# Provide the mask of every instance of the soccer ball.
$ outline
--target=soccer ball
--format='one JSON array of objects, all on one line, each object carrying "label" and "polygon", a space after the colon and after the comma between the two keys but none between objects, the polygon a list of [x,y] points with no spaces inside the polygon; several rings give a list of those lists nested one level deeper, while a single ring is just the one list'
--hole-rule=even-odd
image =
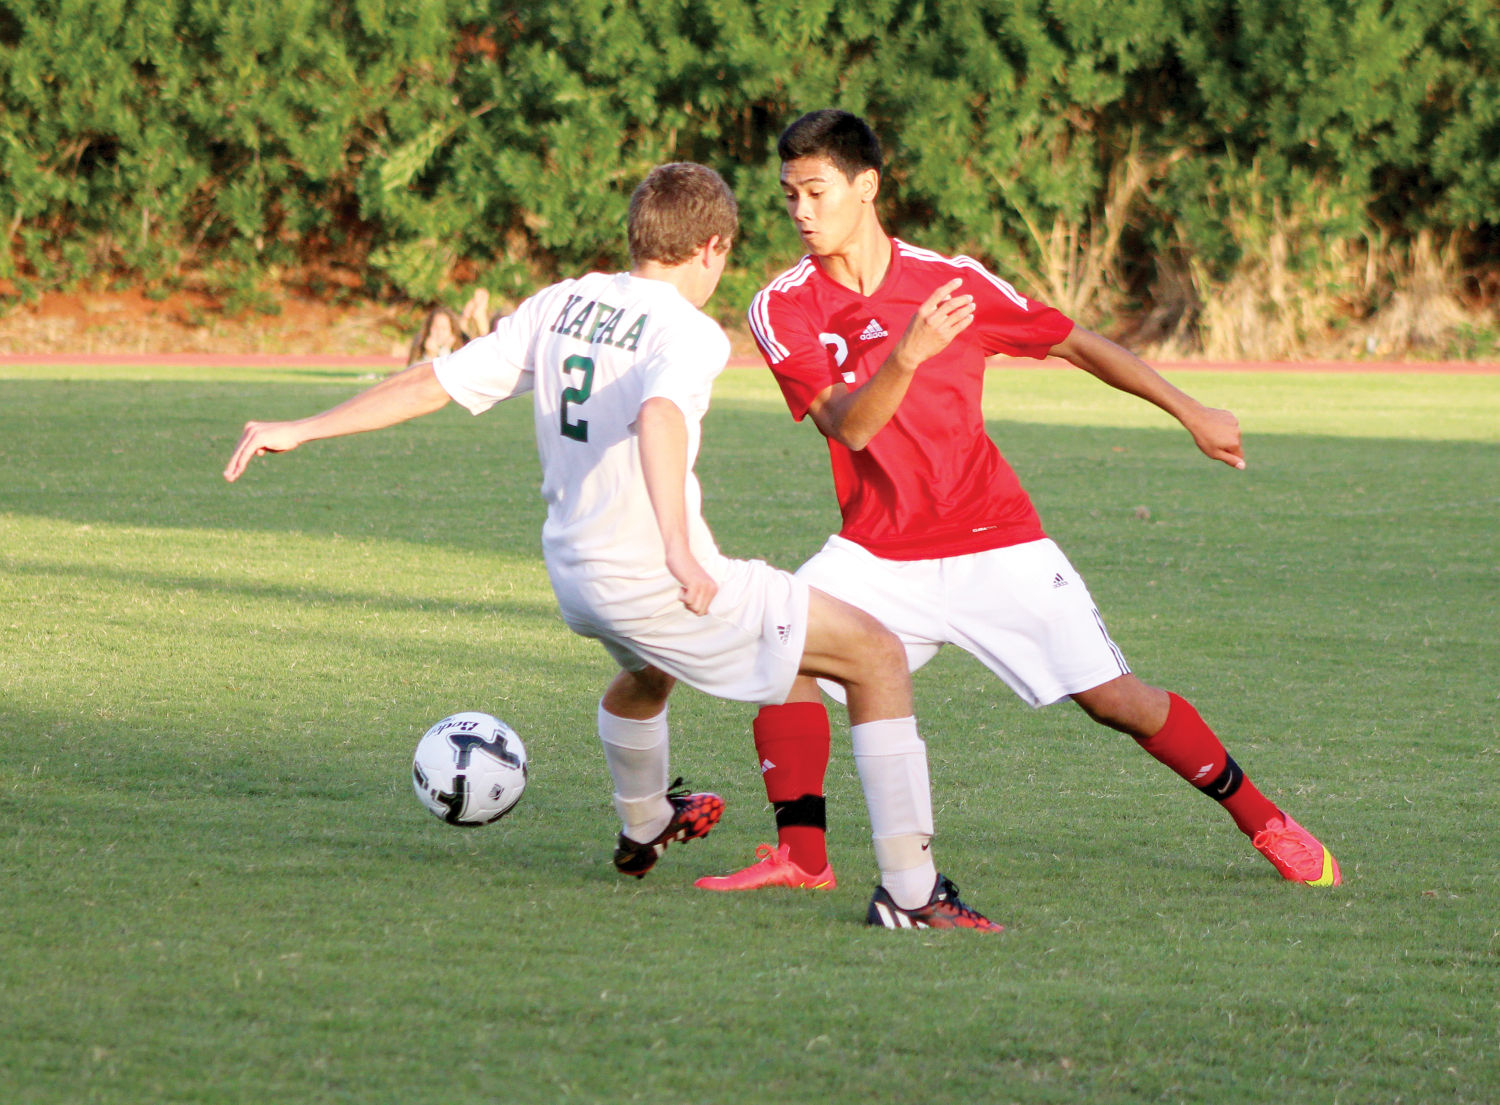
[{"label": "soccer ball", "polygon": [[492,823],[507,814],[521,798],[528,777],[528,758],[521,739],[505,722],[482,712],[462,712],[443,719],[428,729],[417,745],[412,766],[412,777],[415,794],[432,814],[452,825],[477,826]]}]

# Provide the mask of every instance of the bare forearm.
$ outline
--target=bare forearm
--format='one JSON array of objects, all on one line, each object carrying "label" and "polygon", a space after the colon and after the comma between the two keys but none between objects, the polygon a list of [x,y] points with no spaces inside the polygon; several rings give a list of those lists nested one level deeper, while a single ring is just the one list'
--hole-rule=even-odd
[{"label": "bare forearm", "polygon": [[379,429],[435,411],[450,400],[434,374],[430,363],[423,363],[408,369],[326,411],[300,420],[247,423],[224,471],[224,478],[232,482],[240,477],[253,458],[269,453],[287,452],[309,441]]},{"label": "bare forearm", "polygon": [[685,417],[675,404],[663,398],[651,398],[642,405],[638,418],[639,444],[643,477],[664,544],[669,551],[686,547],[688,538],[685,493],[687,470],[687,433]]},{"label": "bare forearm", "polygon": [[1199,449],[1207,456],[1238,469],[1245,467],[1239,423],[1231,412],[1206,406],[1173,385],[1133,353],[1093,332],[1076,327],[1068,337],[1051,351],[1112,387],[1150,402],[1177,419],[1192,436]]},{"label": "bare forearm", "polygon": [[894,355],[864,385],[852,391],[841,386],[823,394],[810,409],[814,421],[824,435],[854,450],[861,450],[894,416],[909,388],[916,366],[909,368]]},{"label": "bare forearm", "polygon": [[808,409],[823,434],[853,450],[861,450],[895,415],[919,367],[944,349],[975,320],[975,302],[972,296],[954,294],[963,282],[957,278],[937,287],[917,309],[882,366],[863,385],[852,391],[840,384],[822,393]]},{"label": "bare forearm", "polygon": [[1076,326],[1070,336],[1052,350],[1053,354],[1067,360],[1112,387],[1150,402],[1180,421],[1199,403],[1164,378],[1135,354],[1098,334]]},{"label": "bare forearm", "polygon": [[449,403],[449,396],[437,380],[430,363],[424,362],[388,378],[328,410],[295,422],[303,442],[378,430],[434,412]]},{"label": "bare forearm", "polygon": [[678,598],[691,612],[700,615],[706,614],[719,586],[698,561],[691,548],[685,489],[688,475],[688,435],[686,417],[675,404],[665,398],[653,397],[643,404],[638,416],[639,445],[643,477],[662,538],[667,568],[682,587]]}]

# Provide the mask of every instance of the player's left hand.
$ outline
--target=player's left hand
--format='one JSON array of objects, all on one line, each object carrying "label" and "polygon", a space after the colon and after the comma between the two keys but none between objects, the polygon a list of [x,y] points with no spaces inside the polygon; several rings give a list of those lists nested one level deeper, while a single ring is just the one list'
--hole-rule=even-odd
[{"label": "player's left hand", "polygon": [[1231,411],[1202,406],[1186,424],[1198,447],[1206,456],[1240,470],[1246,468],[1238,420]]}]

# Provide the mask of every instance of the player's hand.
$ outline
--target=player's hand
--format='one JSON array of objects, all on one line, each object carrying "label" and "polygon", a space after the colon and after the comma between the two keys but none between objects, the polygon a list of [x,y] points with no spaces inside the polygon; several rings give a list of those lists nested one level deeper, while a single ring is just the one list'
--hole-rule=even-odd
[{"label": "player's hand", "polygon": [[973,323],[976,309],[973,295],[954,295],[962,283],[962,279],[954,279],[937,288],[917,309],[898,342],[892,356],[901,357],[912,369],[944,350],[959,334]]},{"label": "player's hand", "polygon": [[1245,469],[1246,463],[1244,457],[1238,420],[1231,411],[1202,406],[1186,424],[1197,445],[1206,456],[1240,470]]},{"label": "player's hand", "polygon": [[711,578],[706,578],[691,584],[684,584],[680,593],[680,600],[689,611],[699,616],[706,615],[718,589],[717,583]]},{"label": "player's hand", "polygon": [[222,474],[227,481],[233,482],[244,472],[253,458],[269,453],[290,451],[301,444],[302,440],[293,422],[248,422]]},{"label": "player's hand", "polygon": [[705,615],[718,590],[718,584],[688,550],[668,551],[667,555],[667,567],[681,586],[678,598],[688,610],[698,616]]}]

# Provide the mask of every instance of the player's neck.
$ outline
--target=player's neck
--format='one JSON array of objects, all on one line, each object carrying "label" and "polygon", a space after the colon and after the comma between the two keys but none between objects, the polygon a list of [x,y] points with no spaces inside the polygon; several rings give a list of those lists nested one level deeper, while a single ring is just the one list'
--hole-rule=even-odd
[{"label": "player's neck", "polygon": [[819,255],[817,260],[824,273],[836,282],[862,295],[871,296],[882,284],[890,268],[893,254],[892,241],[876,219],[871,218],[843,245],[830,253]]},{"label": "player's neck", "polygon": [[653,261],[644,261],[635,265],[629,272],[632,277],[658,281],[671,285],[686,299],[695,306],[701,308],[707,299],[694,272],[685,265],[666,265]]}]

